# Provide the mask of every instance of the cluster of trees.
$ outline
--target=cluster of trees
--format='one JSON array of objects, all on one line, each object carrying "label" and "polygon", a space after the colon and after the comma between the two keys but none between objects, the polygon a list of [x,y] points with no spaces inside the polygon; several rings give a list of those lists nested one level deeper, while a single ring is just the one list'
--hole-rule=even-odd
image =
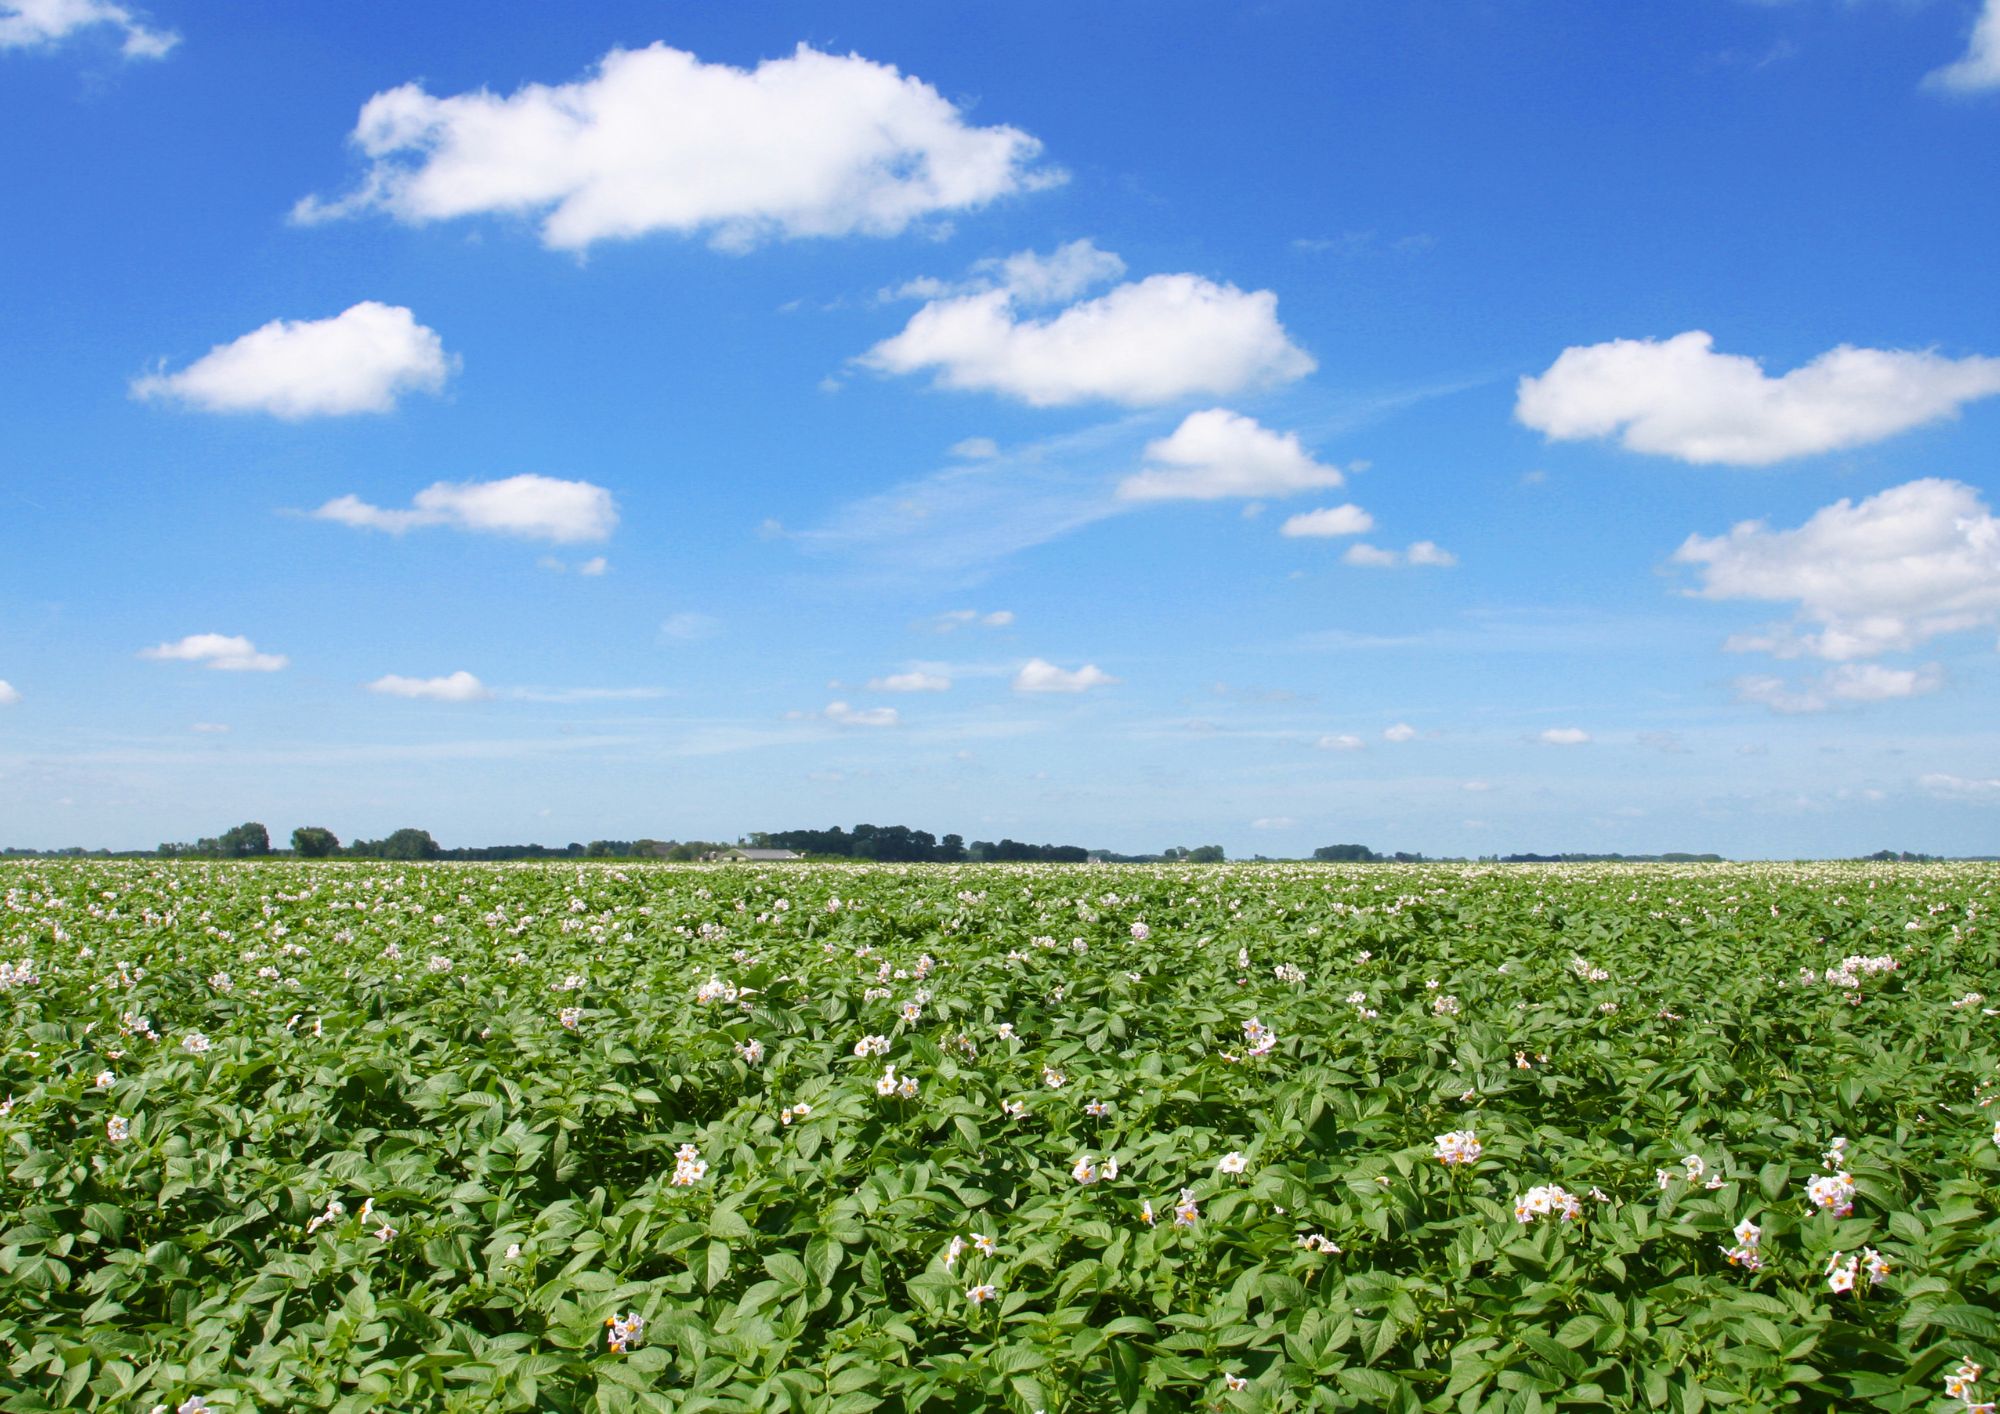
[{"label": "cluster of trees", "polygon": [[1894,851],[1885,849],[1862,857],[1867,862],[1901,862],[1906,863],[1927,862],[1943,862],[1945,857],[1935,855],[1905,851]]},{"label": "cluster of trees", "polygon": [[1092,853],[1081,846],[1024,843],[1010,839],[966,842],[959,834],[945,834],[941,839],[930,832],[899,825],[885,827],[862,823],[849,831],[837,826],[823,830],[801,829],[753,833],[747,838],[751,847],[791,849],[801,854],[893,862],[1086,862]]},{"label": "cluster of trees", "polygon": [[1383,862],[1414,863],[1433,862],[1425,854],[1399,851],[1389,854],[1381,854],[1364,845],[1356,844],[1336,844],[1317,848],[1313,853],[1313,860],[1325,862],[1353,862],[1372,863]]},{"label": "cluster of trees", "polygon": [[204,837],[193,843],[162,843],[155,853],[166,858],[245,858],[269,855],[273,852],[268,831],[261,823],[247,822],[222,833],[219,837]]},{"label": "cluster of trees", "polygon": [[[291,833],[290,852],[298,858],[317,859],[340,857],[397,860],[505,861],[535,859],[644,858],[687,862],[728,846],[706,841],[602,840],[558,846],[535,844],[442,848],[427,830],[407,826],[377,840],[358,839],[344,845],[334,832],[322,826],[301,826]],[[249,822],[214,837],[205,837],[193,843],[162,843],[155,852],[159,857],[215,859],[267,857],[278,853],[264,824]]]}]

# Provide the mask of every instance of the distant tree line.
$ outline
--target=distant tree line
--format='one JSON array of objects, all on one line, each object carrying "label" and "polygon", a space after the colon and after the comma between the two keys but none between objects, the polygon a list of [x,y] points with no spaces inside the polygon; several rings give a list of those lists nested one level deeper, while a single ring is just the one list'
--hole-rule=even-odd
[{"label": "distant tree line", "polygon": [[1086,862],[1092,853],[1081,846],[1024,843],[1010,839],[966,842],[959,834],[945,834],[941,839],[930,832],[899,825],[885,827],[862,823],[849,831],[837,826],[824,830],[800,829],[750,833],[748,840],[750,847],[791,849],[799,854],[891,862]]},{"label": "distant tree line", "polygon": [[1580,853],[1546,854],[1523,853],[1496,856],[1494,862],[1507,863],[1714,863],[1725,862],[1724,856],[1712,853],[1688,853],[1671,852],[1659,854]]},{"label": "distant tree line", "polygon": [[[535,843],[443,848],[427,830],[407,826],[377,840],[357,839],[344,845],[334,832],[322,826],[303,826],[292,831],[290,854],[303,859],[347,858],[403,860],[502,861],[548,859],[644,858],[682,861],[693,860],[727,846],[708,841],[606,840],[550,846]],[[250,821],[216,837],[204,837],[192,843],[161,843],[154,854],[164,858],[222,859],[266,857],[278,854],[264,825]]]}]

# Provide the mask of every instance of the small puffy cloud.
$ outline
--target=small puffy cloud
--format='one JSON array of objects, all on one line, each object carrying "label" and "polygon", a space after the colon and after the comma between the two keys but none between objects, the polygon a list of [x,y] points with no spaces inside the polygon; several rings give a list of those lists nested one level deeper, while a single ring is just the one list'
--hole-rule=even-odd
[{"label": "small puffy cloud", "polygon": [[609,566],[607,558],[603,556],[596,556],[581,562],[575,570],[578,575],[586,577],[601,577],[608,572]]},{"label": "small puffy cloud", "polygon": [[[1316,362],[1292,342],[1276,316],[1276,295],[1269,291],[1248,292],[1186,273],[1157,275],[1116,287],[1093,299],[1069,305],[1047,319],[1024,318],[1020,311],[1076,285],[1054,274],[1013,287],[941,294],[915,313],[902,332],[876,345],[857,361],[882,373],[906,374],[932,369],[938,387],[999,393],[1041,408],[1102,400],[1138,407],[1199,395],[1226,395],[1248,387],[1290,381],[1313,371]],[[1117,259],[1092,247],[1093,259]],[[1060,267],[1060,251],[1043,268]]]},{"label": "small puffy cloud", "polygon": [[986,437],[971,437],[954,444],[949,450],[950,455],[961,459],[974,460],[990,459],[998,456],[1001,450],[994,439]]},{"label": "small puffy cloud", "polygon": [[835,701],[828,704],[821,714],[825,719],[838,725],[877,728],[888,728],[900,725],[899,711],[893,707],[855,708],[843,701]]},{"label": "small puffy cloud", "polygon": [[949,633],[961,628],[972,627],[1000,628],[1012,625],[1016,615],[1010,610],[998,610],[983,613],[972,609],[961,609],[944,612],[924,622],[923,626],[937,633]]},{"label": "small puffy cloud", "polygon": [[1329,538],[1366,533],[1374,527],[1374,518],[1364,509],[1351,503],[1335,507],[1322,508],[1290,516],[1280,528],[1281,535],[1294,538]]},{"label": "small puffy cloud", "polygon": [[294,220],[311,223],[376,209],[413,226],[480,214],[537,217],[545,246],[581,252],[597,241],[665,232],[706,235],[715,248],[741,252],[769,239],[896,234],[919,223],[1063,180],[1060,172],[1035,166],[1041,143],[1013,126],[974,127],[935,88],[886,64],[799,47],[793,54],[743,70],[658,43],[642,50],[610,50],[591,74],[567,85],[526,84],[507,96],[483,90],[440,98],[413,83],[375,94],[362,108],[350,140],[369,164],[354,192],[328,203],[309,196],[294,207]]},{"label": "small puffy cloud", "polygon": [[232,413],[263,412],[286,420],[392,411],[403,392],[440,392],[459,360],[445,353],[438,333],[418,323],[409,309],[366,300],[329,319],[300,321],[276,320],[211,351],[180,372],[148,375],[133,382],[133,395],[143,400],[168,399],[209,412]]},{"label": "small puffy cloud", "polygon": [[22,694],[8,682],[0,678],[0,706],[10,706],[19,703],[22,699]]},{"label": "small puffy cloud", "polygon": [[2000,778],[1969,778],[1947,773],[1927,773],[1918,778],[1918,786],[1929,794],[1940,799],[1964,801],[2000,801]]},{"label": "small puffy cloud", "polygon": [[[311,515],[350,526],[400,535],[415,528],[444,526],[464,531],[570,543],[606,539],[618,523],[618,511],[610,491],[587,482],[524,474],[488,482],[436,483],[417,493],[409,509],[376,507],[350,494],[328,501]],[[579,574],[601,574],[608,565],[600,558],[578,567]],[[561,569],[561,562],[544,562],[544,567]]]},{"label": "small puffy cloud", "polygon": [[1102,671],[1095,664],[1087,664],[1075,670],[1066,670],[1036,657],[1023,665],[1013,680],[1013,690],[1024,693],[1083,693],[1094,688],[1116,684],[1120,680]]},{"label": "small puffy cloud", "polygon": [[1289,496],[1303,491],[1340,486],[1344,478],[1338,469],[1318,463],[1305,451],[1296,434],[1272,432],[1250,418],[1219,407],[1189,414],[1170,436],[1150,442],[1145,451],[1146,468],[1121,480],[1116,493],[1124,500],[1214,499]]},{"label": "small puffy cloud", "polygon": [[906,673],[896,674],[871,679],[867,684],[869,690],[879,692],[910,693],[919,692],[940,692],[949,690],[953,684],[951,678],[944,675],[915,670]]},{"label": "small puffy cloud", "polygon": [[141,651],[140,656],[148,660],[188,662],[223,671],[276,672],[288,666],[290,659],[283,655],[260,652],[247,637],[212,633],[192,634],[178,641],[162,644]]},{"label": "small puffy cloud", "polygon": [[1720,537],[1690,536],[1673,555],[1674,562],[1695,566],[1701,579],[1697,597],[1791,602],[1797,606],[1794,623],[1730,639],[1729,649],[1849,661],[1912,648],[1935,636],[2000,624],[2000,524],[1973,486],[1928,477],[1889,489],[1856,503],[1845,498],[1819,510],[1796,530],[1773,530],[1759,521],[1742,522]]},{"label": "small puffy cloud", "polygon": [[1402,552],[1361,542],[1350,546],[1342,556],[1343,562],[1351,566],[1367,568],[1426,567],[1448,568],[1458,564],[1458,556],[1429,541],[1417,541]]},{"label": "small puffy cloud", "polygon": [[1926,351],[1872,350],[1842,345],[1779,377],[1770,377],[1754,358],[1715,353],[1711,334],[1694,330],[1663,341],[1625,339],[1566,349],[1540,377],[1523,377],[1518,385],[1516,418],[1554,440],[1616,438],[1629,450],[1700,464],[1761,465],[1871,443],[1954,414],[1963,403],[2000,393],[2000,359],[1974,356],[1956,360]]},{"label": "small puffy cloud", "polygon": [[1540,742],[1551,745],[1575,745],[1588,744],[1592,739],[1588,731],[1575,727],[1545,729],[1537,736]]},{"label": "small puffy cloud", "polygon": [[1291,817],[1278,816],[1257,818],[1251,822],[1251,828],[1261,831],[1282,830],[1294,828],[1298,822]]},{"label": "small puffy cloud", "polygon": [[444,676],[429,678],[415,678],[390,674],[366,684],[367,691],[383,695],[411,699],[453,702],[465,702],[488,698],[493,694],[477,677],[467,671],[460,670]]},{"label": "small puffy cloud", "polygon": [[1117,254],[1101,250],[1087,237],[1064,244],[1045,257],[1032,250],[975,261],[967,278],[954,282],[923,276],[881,293],[884,300],[916,299],[929,301],[999,290],[1022,306],[1043,306],[1069,302],[1095,286],[1120,278],[1126,271],[1125,263]]},{"label": "small puffy cloud", "polygon": [[720,631],[721,622],[713,616],[693,611],[681,611],[672,614],[662,621],[658,631],[660,641],[667,644],[690,643],[712,638]]},{"label": "small puffy cloud", "polygon": [[1419,735],[1418,729],[1407,723],[1396,723],[1385,729],[1382,734],[1385,740],[1394,743],[1405,743],[1416,739]]},{"label": "small puffy cloud", "polygon": [[1932,693],[1943,685],[1943,671],[1936,663],[1908,669],[1891,668],[1875,663],[1843,663],[1823,673],[1793,682],[1775,676],[1757,675],[1742,677],[1736,683],[1738,699],[1787,714],[1818,712],[1843,703],[1866,703],[1911,698]]},{"label": "small puffy cloud", "polygon": [[1987,0],[1975,22],[1966,53],[1959,59],[1926,75],[1925,84],[1929,87],[1950,92],[1966,93],[2000,87],[2000,0]]},{"label": "small puffy cloud", "polygon": [[79,32],[108,26],[122,34],[121,54],[128,59],[156,59],[165,56],[181,41],[178,33],[155,29],[142,22],[132,10],[106,0],[0,0],[0,51],[53,46]]},{"label": "small puffy cloud", "polygon": [[1360,736],[1352,734],[1328,734],[1320,737],[1316,743],[1316,748],[1324,750],[1354,751],[1365,749],[1365,743]]},{"label": "small puffy cloud", "polygon": [[1470,793],[1483,793],[1490,792],[1493,788],[1492,783],[1484,780],[1472,779],[1461,782],[1461,790]]}]

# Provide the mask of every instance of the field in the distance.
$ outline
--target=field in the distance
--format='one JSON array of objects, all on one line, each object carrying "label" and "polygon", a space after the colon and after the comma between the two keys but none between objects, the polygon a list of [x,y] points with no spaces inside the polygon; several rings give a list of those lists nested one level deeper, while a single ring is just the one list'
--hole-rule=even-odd
[{"label": "field in the distance", "polygon": [[0,1145],[0,1410],[912,1410],[1754,1408],[1940,1409],[1981,1403],[2000,1377],[1946,1387],[1964,1361],[2000,1368],[2000,1132],[1994,867],[610,867],[0,864]]}]

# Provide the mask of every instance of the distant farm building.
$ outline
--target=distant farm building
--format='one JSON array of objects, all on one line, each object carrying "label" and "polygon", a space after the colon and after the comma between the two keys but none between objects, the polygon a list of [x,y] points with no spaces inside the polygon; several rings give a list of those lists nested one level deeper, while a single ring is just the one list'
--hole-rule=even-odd
[{"label": "distant farm building", "polygon": [[733,848],[711,852],[704,857],[707,862],[734,862],[767,863],[800,861],[804,857],[795,851],[779,848]]}]

